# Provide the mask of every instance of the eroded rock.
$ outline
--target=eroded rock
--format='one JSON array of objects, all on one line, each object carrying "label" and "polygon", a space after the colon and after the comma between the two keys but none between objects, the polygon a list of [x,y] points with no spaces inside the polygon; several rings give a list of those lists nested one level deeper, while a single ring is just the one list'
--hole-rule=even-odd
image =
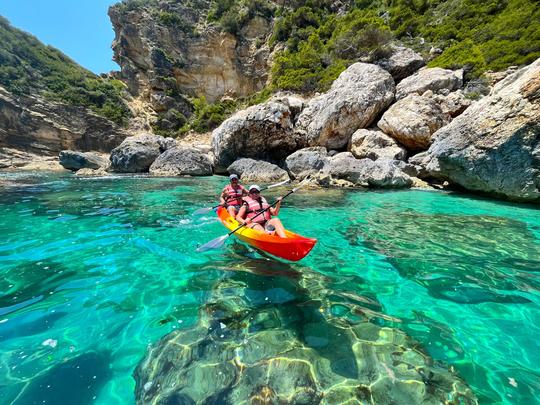
[{"label": "eroded rock", "polygon": [[367,158],[374,160],[381,158],[386,158],[398,160],[404,160],[408,152],[391,137],[379,130],[373,129],[359,129],[352,136],[349,147],[350,152],[358,159]]},{"label": "eroded rock", "polygon": [[411,75],[426,64],[421,55],[409,48],[401,47],[396,47],[392,50],[392,54],[389,58],[378,61],[377,64],[389,72],[396,82],[397,82]]},{"label": "eroded rock", "polygon": [[111,170],[117,172],[125,172],[130,173],[147,172],[152,164],[157,158],[162,153],[176,145],[176,141],[171,138],[165,138],[161,136],[146,134],[126,138],[117,148],[112,150],[110,158],[111,164]]},{"label": "eroded rock", "polygon": [[299,150],[288,156],[285,160],[285,166],[291,177],[298,179],[302,179],[307,176],[322,169],[328,160],[328,155],[325,147],[307,147]]},{"label": "eroded rock", "polygon": [[238,160],[237,160],[226,169],[230,173],[239,175],[243,183],[273,183],[286,180],[289,180],[289,176],[287,172],[276,165],[265,161],[259,161],[247,158],[243,158]]},{"label": "eroded rock", "polygon": [[174,147],[167,150],[156,159],[152,164],[149,169],[150,174],[158,176],[177,176],[181,175],[200,176],[205,176],[212,175],[212,163],[209,156],[194,148]]},{"label": "eroded rock", "polygon": [[459,89],[463,84],[463,70],[455,71],[439,68],[425,68],[419,70],[417,73],[402,80],[396,87],[396,99],[398,100],[403,98],[412,93],[415,93],[420,95],[429,90],[433,91],[435,93],[444,93]]},{"label": "eroded rock", "polygon": [[393,104],[383,115],[377,125],[381,130],[392,137],[411,151],[420,151],[427,150],[432,142],[432,135],[440,128],[450,122],[450,116],[444,113],[439,105],[433,98],[421,96],[413,93]]},{"label": "eroded rock", "polygon": [[456,183],[470,190],[484,192],[513,199],[532,201],[540,201],[540,58],[532,64],[519,70],[501,81],[494,87],[490,95],[474,103],[462,114],[435,133],[435,141],[428,151],[430,159],[427,167],[431,175]]},{"label": "eroded rock", "polygon": [[361,63],[355,63],[342,73],[334,82],[328,92],[310,100],[300,115],[296,124],[295,131],[309,146],[324,146],[328,149],[339,149],[345,147],[348,143],[352,134],[358,129],[368,127],[376,118],[392,101],[394,97],[395,85],[391,75],[383,69],[376,65]]},{"label": "eroded rock", "polygon": [[291,120],[291,112],[287,103],[270,101],[265,103],[253,106],[238,112],[221,124],[212,134],[212,146],[216,161],[216,166],[226,168],[238,158],[243,157],[258,159],[280,160],[301,147],[301,139],[293,133],[293,124]]},{"label": "eroded rock", "polygon": [[62,166],[67,169],[76,171],[83,168],[92,169],[97,169],[102,168],[106,169],[109,165],[108,159],[104,156],[96,153],[90,152],[84,152],[65,150],[60,152],[59,157],[59,161]]}]

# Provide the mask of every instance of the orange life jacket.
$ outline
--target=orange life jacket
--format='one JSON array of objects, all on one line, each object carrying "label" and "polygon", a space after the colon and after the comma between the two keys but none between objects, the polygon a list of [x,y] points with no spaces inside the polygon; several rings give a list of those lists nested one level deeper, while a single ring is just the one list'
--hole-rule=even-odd
[{"label": "orange life jacket", "polygon": [[224,189],[225,192],[227,197],[226,196],[225,200],[227,204],[232,206],[237,205],[239,206],[242,205],[242,201],[243,193],[245,189],[243,186],[239,185],[236,189],[231,185],[229,183]]},{"label": "orange life jacket", "polygon": [[263,224],[271,218],[270,210],[265,211],[263,214],[257,215],[263,210],[269,207],[269,205],[264,197],[260,197],[259,200],[252,199],[252,198],[248,196],[243,198],[244,204],[247,208],[247,214],[246,219],[252,219],[253,217],[253,222],[256,223]]}]

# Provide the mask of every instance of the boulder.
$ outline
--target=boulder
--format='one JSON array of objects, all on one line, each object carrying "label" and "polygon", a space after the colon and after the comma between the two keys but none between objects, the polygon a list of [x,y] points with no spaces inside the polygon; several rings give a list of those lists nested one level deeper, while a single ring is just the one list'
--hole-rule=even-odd
[{"label": "boulder", "polygon": [[439,68],[425,68],[419,70],[417,73],[402,80],[396,87],[396,99],[401,99],[412,93],[422,94],[426,91],[430,90],[435,93],[448,92],[459,89],[463,84],[463,70],[455,71]]},{"label": "boulder", "polygon": [[174,147],[167,150],[156,159],[152,164],[149,169],[150,174],[160,176],[176,176],[180,175],[203,176],[212,175],[212,163],[209,156],[194,148],[178,147]]},{"label": "boulder", "polygon": [[319,171],[325,165],[328,160],[326,147],[309,147],[297,151],[290,155],[285,160],[285,167],[291,177],[297,179],[301,179],[312,173]]},{"label": "boulder", "polygon": [[389,58],[378,61],[377,64],[390,73],[396,82],[397,82],[411,75],[426,64],[421,55],[418,54],[410,48],[402,47],[395,47],[392,54]]},{"label": "boulder", "polygon": [[266,103],[253,106],[238,112],[224,122],[212,132],[212,147],[216,160],[216,166],[226,168],[239,157],[258,159],[280,160],[301,147],[300,138],[294,135],[290,109],[287,103],[270,101]]},{"label": "boulder", "polygon": [[404,160],[407,155],[406,149],[401,146],[392,138],[379,130],[373,129],[358,129],[353,135],[349,147],[350,152],[358,159],[367,158],[374,160],[381,158],[386,158],[400,160]]},{"label": "boulder", "polygon": [[83,168],[94,169],[104,168],[106,169],[109,165],[109,161],[103,156],[99,154],[92,152],[83,152],[68,150],[64,150],[59,153],[59,162],[64,168],[75,171]]},{"label": "boulder", "polygon": [[322,170],[322,175],[328,175],[335,179],[345,180],[357,186],[380,188],[406,188],[412,185],[411,177],[403,172],[395,162],[400,162],[389,159],[380,159],[376,161],[369,159],[357,159],[349,152],[342,152],[328,159],[329,161]]},{"label": "boulder", "polygon": [[368,127],[384,109],[388,108],[394,97],[395,85],[392,76],[382,68],[373,64],[355,63],[342,73],[334,82],[328,92],[310,100],[298,118],[294,132],[299,135],[308,146],[324,146],[328,149],[340,149],[345,147],[348,143],[352,134],[358,129]]},{"label": "boulder", "polygon": [[111,169],[116,172],[125,172],[130,173],[147,172],[152,164],[162,153],[176,145],[176,141],[171,138],[166,138],[157,135],[144,134],[126,138],[119,146],[112,150],[110,158],[111,164]]},{"label": "boulder", "polygon": [[306,101],[299,95],[292,94],[286,93],[277,93],[271,97],[269,101],[281,103],[288,105],[291,113],[291,118],[294,123],[298,116],[306,105]]},{"label": "boulder", "polygon": [[435,141],[429,150],[429,162],[426,166],[431,175],[456,183],[469,190],[484,192],[512,199],[539,202],[540,195],[540,58],[532,64],[523,68],[499,82],[488,96],[472,104],[466,111],[436,133]]},{"label": "boulder", "polygon": [[[464,93],[460,89],[445,96],[443,95],[433,95],[434,98],[439,104],[443,113],[448,115],[453,118],[454,118],[462,113],[471,105],[472,101],[466,97]],[[423,95],[426,96],[426,94]]]},{"label": "boulder", "polygon": [[450,115],[444,114],[438,103],[432,97],[426,97],[415,94],[411,94],[394,104],[384,113],[377,126],[411,151],[420,151],[428,149],[432,141],[431,137],[433,133],[450,121]]},{"label": "boulder", "polygon": [[282,169],[278,166],[265,161],[259,161],[248,158],[242,158],[237,160],[227,168],[227,171],[232,174],[236,174],[240,176],[243,183],[270,183],[289,180],[289,176],[286,171]]},{"label": "boulder", "polygon": [[429,174],[426,168],[427,164],[429,163],[428,152],[424,151],[417,154],[409,158],[408,164],[414,166],[416,172],[413,176],[423,179],[428,178]]}]

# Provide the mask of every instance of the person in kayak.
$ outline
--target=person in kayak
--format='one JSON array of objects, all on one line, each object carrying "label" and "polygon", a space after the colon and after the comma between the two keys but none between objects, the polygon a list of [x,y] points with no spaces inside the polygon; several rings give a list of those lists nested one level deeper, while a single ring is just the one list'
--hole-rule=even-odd
[{"label": "person in kayak", "polygon": [[238,175],[234,174],[229,175],[230,184],[224,187],[220,196],[220,205],[226,207],[229,213],[233,217],[235,217],[243,202],[242,199],[244,196],[248,195],[248,190],[243,186],[239,184],[239,180]]},{"label": "person in kayak", "polygon": [[276,234],[282,238],[286,238],[285,230],[279,218],[272,218],[272,216],[277,216],[279,212],[281,203],[281,197],[279,198],[275,207],[272,207],[263,213],[259,215],[258,214],[270,206],[269,205],[265,198],[260,195],[260,187],[257,185],[251,185],[249,188],[249,195],[243,198],[243,203],[236,217],[236,219],[239,223],[244,224],[248,227],[258,230],[265,231],[270,234]]}]

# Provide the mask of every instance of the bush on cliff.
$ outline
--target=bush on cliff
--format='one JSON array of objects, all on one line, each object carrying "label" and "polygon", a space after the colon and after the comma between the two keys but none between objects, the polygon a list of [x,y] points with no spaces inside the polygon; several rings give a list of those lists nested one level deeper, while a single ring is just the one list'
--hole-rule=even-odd
[{"label": "bush on cliff", "polygon": [[6,19],[0,17],[0,84],[15,94],[33,94],[37,92],[53,100],[72,105],[88,107],[96,113],[122,125],[126,123],[130,113],[122,98],[124,84],[117,80],[102,78],[81,67],[55,48],[43,44],[33,36],[12,27]]}]

